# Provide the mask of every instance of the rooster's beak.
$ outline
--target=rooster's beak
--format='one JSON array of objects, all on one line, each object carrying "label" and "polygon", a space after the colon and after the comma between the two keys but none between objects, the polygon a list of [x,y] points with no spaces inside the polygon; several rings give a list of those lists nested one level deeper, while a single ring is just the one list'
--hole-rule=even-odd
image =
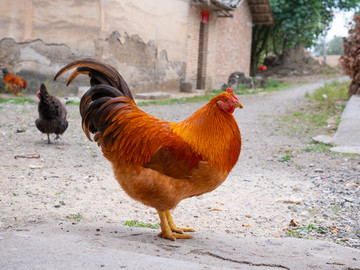
[{"label": "rooster's beak", "polygon": [[244,108],[243,104],[240,102],[236,103],[234,105],[235,108],[240,108],[240,109]]}]

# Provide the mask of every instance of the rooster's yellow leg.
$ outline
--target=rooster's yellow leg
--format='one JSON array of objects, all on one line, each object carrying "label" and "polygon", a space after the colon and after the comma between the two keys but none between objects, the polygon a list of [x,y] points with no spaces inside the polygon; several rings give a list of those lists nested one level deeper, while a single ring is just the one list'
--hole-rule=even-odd
[{"label": "rooster's yellow leg", "polygon": [[184,233],[182,232],[193,232],[194,230],[193,228],[189,228],[177,227],[174,222],[172,218],[171,214],[169,210],[165,211],[168,222],[169,225],[172,231],[175,232],[182,234]]},{"label": "rooster's yellow leg", "polygon": [[177,239],[186,239],[193,238],[189,235],[174,233],[170,227],[167,217],[166,211],[158,211],[158,212],[160,219],[160,224],[162,232],[161,233],[160,232],[158,236],[174,241]]}]

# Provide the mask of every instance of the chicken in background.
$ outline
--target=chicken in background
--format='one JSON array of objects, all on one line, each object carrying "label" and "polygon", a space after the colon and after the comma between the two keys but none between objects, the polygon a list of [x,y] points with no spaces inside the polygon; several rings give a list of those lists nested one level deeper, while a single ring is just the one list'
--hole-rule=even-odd
[{"label": "chicken in background", "polygon": [[55,140],[60,139],[59,135],[64,133],[68,126],[68,122],[66,119],[67,112],[65,106],[61,103],[59,99],[49,94],[44,84],[41,84],[41,86],[37,93],[39,99],[38,110],[39,114],[39,118],[35,122],[37,128],[40,131],[47,134],[49,144],[51,144],[49,134],[54,133],[56,134]]},{"label": "chicken in background", "polygon": [[10,74],[6,68],[2,69],[1,69],[3,73],[5,83],[7,90],[11,92],[16,96],[21,95],[21,93],[20,92],[25,89],[26,89],[27,85],[26,81],[24,78],[16,76],[17,75]]},{"label": "chicken in background", "polygon": [[211,99],[208,103],[182,122],[175,123],[162,120],[144,112],[137,107],[132,94],[122,76],[112,67],[92,59],[85,59],[70,63],[61,69],[56,75],[54,81],[65,72],[76,67],[68,79],[67,86],[80,74],[89,75],[91,87],[83,96],[80,103],[80,111],[82,118],[82,127],[88,139],[92,140],[90,133],[94,134],[93,138],[101,148],[104,156],[111,162],[115,177],[127,194],[132,198],[156,209],[160,218],[161,232],[159,236],[172,240],[180,238],[191,238],[191,235],[183,233],[195,231],[191,228],[180,228],[175,225],[170,212],[176,207],[181,200],[194,196],[198,196],[212,191],[223,183],[239,158],[241,147],[241,138],[238,126],[232,114],[236,108],[244,108],[230,87],[226,91]]}]

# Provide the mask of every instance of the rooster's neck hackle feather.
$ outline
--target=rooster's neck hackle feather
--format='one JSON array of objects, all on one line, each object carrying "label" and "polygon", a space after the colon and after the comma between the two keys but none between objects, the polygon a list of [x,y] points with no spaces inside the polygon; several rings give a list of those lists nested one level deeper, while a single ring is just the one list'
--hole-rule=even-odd
[{"label": "rooster's neck hackle feather", "polygon": [[212,98],[207,105],[201,108],[192,115],[183,121],[172,125],[173,130],[177,134],[187,143],[193,148],[196,153],[200,155],[213,166],[221,170],[221,171],[229,173],[237,161],[240,153],[241,143],[240,131],[232,114],[227,113],[219,109],[216,98]]}]

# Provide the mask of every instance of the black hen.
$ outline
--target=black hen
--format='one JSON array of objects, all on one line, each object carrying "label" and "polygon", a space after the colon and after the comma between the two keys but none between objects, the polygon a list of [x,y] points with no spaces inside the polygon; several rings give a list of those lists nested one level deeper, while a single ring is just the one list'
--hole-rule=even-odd
[{"label": "black hen", "polygon": [[44,84],[41,84],[41,88],[37,93],[39,100],[40,100],[38,106],[39,118],[35,122],[36,126],[42,133],[46,133],[48,137],[48,143],[50,143],[49,133],[55,133],[56,135],[55,139],[59,139],[59,135],[64,133],[68,126],[68,122],[66,119],[66,114],[67,114],[65,106],[56,97],[52,96],[48,93],[46,88]]}]

